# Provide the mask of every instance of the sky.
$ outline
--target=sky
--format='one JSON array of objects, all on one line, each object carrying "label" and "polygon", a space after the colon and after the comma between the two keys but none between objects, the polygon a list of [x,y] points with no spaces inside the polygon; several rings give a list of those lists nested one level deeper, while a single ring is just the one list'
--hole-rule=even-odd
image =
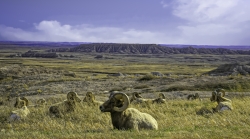
[{"label": "sky", "polygon": [[212,45],[250,45],[250,0],[0,0],[0,41],[42,41],[65,42],[90,42],[135,43],[174,44]]}]

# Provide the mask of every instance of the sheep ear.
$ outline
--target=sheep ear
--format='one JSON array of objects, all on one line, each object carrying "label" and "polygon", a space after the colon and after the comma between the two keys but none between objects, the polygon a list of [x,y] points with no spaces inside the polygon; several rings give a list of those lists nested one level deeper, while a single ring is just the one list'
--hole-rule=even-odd
[{"label": "sheep ear", "polygon": [[127,95],[123,93],[117,93],[113,95],[114,99],[115,97],[117,101],[118,100],[122,99],[124,103],[122,107],[114,107],[113,110],[119,112],[121,112],[127,109],[130,103],[129,99]]}]

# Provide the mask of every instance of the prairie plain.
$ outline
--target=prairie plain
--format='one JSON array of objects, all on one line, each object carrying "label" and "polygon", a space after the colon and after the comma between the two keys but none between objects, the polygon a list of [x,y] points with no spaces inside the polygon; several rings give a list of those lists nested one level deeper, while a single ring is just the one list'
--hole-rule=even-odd
[{"label": "prairie plain", "polygon": [[[210,138],[249,138],[250,134],[250,105],[249,101],[250,87],[250,78],[248,74],[243,75],[238,72],[224,75],[220,74],[226,72],[235,65],[239,65],[250,66],[250,55],[235,55],[187,54],[139,55],[96,53],[59,52],[65,57],[51,58],[37,58],[9,57],[12,55],[25,52],[29,50],[43,51],[49,48],[33,47],[20,47],[12,46],[0,48],[0,102],[2,102],[0,106],[0,136],[4,138]],[[87,92],[93,92],[97,100],[103,102],[107,100],[110,92],[115,91],[125,92],[129,97],[134,92],[138,92],[145,98],[157,98],[159,93],[165,94],[167,101],[165,104],[131,104],[130,106],[138,109],[139,111],[148,113],[156,119],[159,125],[158,131],[143,130],[139,131],[131,130],[119,130],[113,129],[109,113],[101,113],[98,106],[93,106],[83,103],[79,106],[76,112],[66,115],[62,118],[54,118],[49,116],[48,111],[48,107],[53,104],[62,101],[66,98],[66,94],[71,91],[75,91],[83,100]],[[25,119],[11,123],[6,122],[11,112],[16,109],[14,106],[16,96],[24,96],[28,98],[31,104],[35,103],[39,98],[45,98],[47,102],[46,106],[42,108],[30,108],[30,115]],[[222,113],[215,113],[211,112],[212,108],[218,105],[214,102],[210,102],[211,92],[218,88],[222,88],[226,90],[226,97],[232,100],[234,109],[233,111],[226,111]],[[202,101],[196,100],[187,100],[187,95],[197,93],[202,97]],[[6,101],[7,96],[10,96],[10,100]],[[219,67],[223,68],[220,70],[215,70]],[[218,75],[214,72],[210,71],[217,71]]]}]

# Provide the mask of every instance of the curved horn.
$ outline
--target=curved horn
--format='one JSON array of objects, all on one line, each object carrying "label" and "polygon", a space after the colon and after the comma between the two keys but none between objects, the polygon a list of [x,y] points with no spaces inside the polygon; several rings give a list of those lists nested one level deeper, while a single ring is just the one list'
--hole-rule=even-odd
[{"label": "curved horn", "polygon": [[225,95],[225,90],[223,89],[219,90],[222,92],[222,97],[226,96]]},{"label": "curved horn", "polygon": [[129,99],[127,95],[123,93],[117,93],[112,96],[117,100],[118,100],[122,99],[123,101],[124,102],[122,107],[116,107],[116,105],[113,109],[114,111],[121,112],[127,109],[130,103]]},{"label": "curved horn", "polygon": [[27,105],[28,107],[29,101],[26,97],[22,97],[21,100],[24,100],[26,103],[26,107]]},{"label": "curved horn", "polygon": [[159,93],[159,98],[165,99],[165,95],[163,93]]}]

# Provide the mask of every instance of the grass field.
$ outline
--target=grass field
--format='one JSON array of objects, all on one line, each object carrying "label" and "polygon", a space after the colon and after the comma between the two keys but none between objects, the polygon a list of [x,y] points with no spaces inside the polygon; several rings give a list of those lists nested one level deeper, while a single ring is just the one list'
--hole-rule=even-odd
[{"label": "grass field", "polygon": [[[31,113],[25,120],[13,123],[11,129],[9,124],[3,124],[0,126],[2,130],[0,133],[1,137],[6,138],[82,138],[156,138],[205,138],[209,139],[214,138],[214,139],[221,138],[249,138],[250,134],[250,121],[249,116],[250,114],[249,105],[250,98],[232,98],[234,110],[221,113],[212,114],[212,113],[197,115],[197,112],[202,109],[210,109],[217,104],[210,102],[207,98],[202,101],[170,100],[165,104],[141,105],[136,105],[134,104],[130,106],[136,108],[141,111],[151,114],[157,121],[159,125],[159,130],[155,131],[145,130],[137,131],[133,130],[125,131],[114,130],[113,131],[109,113],[101,113],[97,106],[89,106],[86,104],[81,104],[76,112],[70,115],[66,115],[62,118],[51,118],[48,114],[48,107],[42,108],[30,108]],[[8,117],[8,113],[14,108],[1,107],[0,112],[0,118]]]},{"label": "grass field", "polygon": [[[54,59],[46,58],[33,58],[5,57],[16,52],[25,52],[31,48],[19,49],[6,48],[1,50],[0,55],[0,68],[5,68],[9,66],[16,65],[20,66],[24,69],[18,69],[21,74],[16,77],[9,73],[12,76],[6,76],[0,80],[0,102],[4,102],[0,106],[0,138],[9,138],[13,139],[28,138],[105,138],[175,138],[215,139],[226,138],[250,138],[250,108],[249,97],[250,87],[249,76],[238,75],[236,76],[210,76],[206,74],[209,71],[216,69],[219,65],[234,62],[239,62],[243,64],[248,64],[250,56],[226,55],[135,55],[124,55],[104,54],[104,59],[95,59],[98,54],[64,53],[67,55],[74,55],[74,58],[58,58]],[[133,104],[129,106],[136,108],[142,112],[150,113],[157,120],[159,127],[158,131],[143,130],[138,132],[134,130],[124,131],[114,130],[111,123],[109,113],[101,113],[98,106],[90,106],[84,103],[79,104],[76,112],[71,114],[66,115],[62,118],[53,118],[48,115],[48,107],[54,103],[64,100],[68,91],[76,91],[82,99],[88,91],[93,91],[99,101],[104,101],[108,98],[108,94],[104,91],[121,90],[129,95],[133,92],[140,92],[144,97],[155,98],[160,91],[169,97],[166,104],[154,104],[150,105],[146,104],[138,105]],[[32,103],[37,99],[43,97],[48,101],[48,105],[43,108],[29,108],[31,112],[27,118],[10,124],[6,123],[6,118],[10,116],[11,111],[17,109],[12,106],[16,98],[14,96],[11,102],[1,101],[6,99],[6,94],[13,94],[26,95]],[[221,113],[209,113],[217,104],[209,100],[212,91],[219,87],[224,88],[227,92],[226,97],[232,99],[234,110]],[[198,91],[202,97],[203,101],[188,101],[185,97],[189,94]],[[151,73],[156,71],[166,75],[162,77],[157,77],[147,76]],[[125,77],[121,77],[107,76],[119,72],[128,75]],[[63,71],[66,73],[73,73],[77,76],[66,76]],[[15,68],[4,70],[16,72]],[[202,110],[207,110],[208,113],[202,113]],[[42,48],[36,48],[40,51]]]}]

